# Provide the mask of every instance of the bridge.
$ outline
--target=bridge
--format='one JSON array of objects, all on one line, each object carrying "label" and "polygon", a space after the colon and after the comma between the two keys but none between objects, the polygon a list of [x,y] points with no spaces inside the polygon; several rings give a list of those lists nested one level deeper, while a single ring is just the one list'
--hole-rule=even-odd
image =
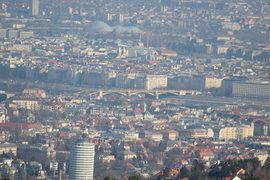
[{"label": "bridge", "polygon": [[[165,94],[169,94],[178,96],[185,95],[197,95],[202,93],[198,91],[188,90],[152,90],[134,89],[127,89],[125,90],[88,90],[83,92],[83,94],[91,95],[95,95],[100,97],[101,99],[104,95],[111,94],[117,94],[125,96],[130,96],[138,94],[147,94],[153,96],[157,99],[159,99],[159,95]],[[82,93],[81,91],[80,93]]]}]

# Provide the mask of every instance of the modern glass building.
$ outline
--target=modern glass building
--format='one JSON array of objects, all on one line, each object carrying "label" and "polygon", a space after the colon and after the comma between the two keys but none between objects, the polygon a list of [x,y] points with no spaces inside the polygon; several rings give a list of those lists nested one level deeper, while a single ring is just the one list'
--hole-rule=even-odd
[{"label": "modern glass building", "polygon": [[94,164],[94,153],[95,155],[94,148],[94,144],[89,142],[89,140],[85,138],[78,139],[78,140],[72,144],[70,154],[70,163],[69,178],[72,180],[93,180]]}]

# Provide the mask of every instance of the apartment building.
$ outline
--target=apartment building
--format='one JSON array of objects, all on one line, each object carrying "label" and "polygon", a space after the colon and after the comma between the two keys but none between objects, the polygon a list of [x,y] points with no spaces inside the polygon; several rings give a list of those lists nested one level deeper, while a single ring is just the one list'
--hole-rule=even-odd
[{"label": "apartment building", "polygon": [[167,85],[167,75],[146,75],[145,78],[145,85],[144,89],[148,90],[159,89],[166,89]]},{"label": "apartment building", "polygon": [[22,108],[34,111],[36,111],[40,109],[40,103],[38,99],[33,97],[30,97],[25,96],[21,97],[15,97],[11,99],[12,102],[16,104],[18,108]]},{"label": "apartment building", "polygon": [[254,128],[252,127],[225,127],[221,129],[219,133],[219,139],[224,140],[235,139],[240,140],[244,138],[250,137],[254,135]]},{"label": "apartment building", "polygon": [[234,82],[233,84],[232,91],[232,95],[235,96],[242,97],[246,96],[253,97],[270,98],[270,85],[266,80],[265,82],[259,81],[248,81],[244,82]]}]

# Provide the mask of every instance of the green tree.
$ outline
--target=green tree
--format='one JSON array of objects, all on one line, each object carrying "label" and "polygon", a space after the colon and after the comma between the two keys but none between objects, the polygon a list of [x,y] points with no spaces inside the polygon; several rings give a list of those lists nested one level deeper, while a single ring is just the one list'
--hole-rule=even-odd
[{"label": "green tree", "polygon": [[171,169],[167,167],[166,167],[164,171],[165,178],[166,177],[168,177],[170,173]]},{"label": "green tree", "polygon": [[189,179],[192,180],[196,180],[205,179],[204,174],[204,169],[205,169],[204,165],[197,160],[195,160],[193,164],[193,168],[191,170]]},{"label": "green tree", "polygon": [[113,147],[112,150],[111,155],[114,155],[115,158],[117,158],[118,154],[117,148],[115,147]]},{"label": "green tree", "polygon": [[270,158],[268,157],[265,162],[263,166],[263,169],[268,170],[266,171],[270,170]]},{"label": "green tree", "polygon": [[164,149],[165,151],[167,144],[165,143],[167,142],[161,141],[158,147],[158,149],[160,152],[164,152]]},{"label": "green tree", "polygon": [[18,171],[18,180],[27,180],[27,173],[23,168],[19,168]]},{"label": "green tree", "polygon": [[180,170],[180,172],[178,176],[180,179],[184,178],[189,176],[189,172],[187,168],[185,167],[187,166],[183,166]]},{"label": "green tree", "polygon": [[254,177],[248,177],[244,179],[242,180],[260,180],[258,178]]},{"label": "green tree", "polygon": [[134,175],[129,177],[128,176],[128,180],[140,180],[140,178],[138,176]]},{"label": "green tree", "polygon": [[[221,170],[220,175],[221,178],[226,177],[230,170],[230,167],[226,164],[224,165],[223,166]],[[232,162],[232,161],[231,160],[231,162]]]},{"label": "green tree", "polygon": [[115,178],[111,179],[109,179],[111,178],[107,176],[102,180],[115,180]]},{"label": "green tree", "polygon": [[260,167],[260,162],[258,158],[254,158],[250,159],[241,160],[237,161],[239,162],[239,167],[240,167],[244,169],[245,169],[245,170],[249,176],[252,176],[253,172],[258,168]]},{"label": "green tree", "polygon": [[211,170],[208,174],[208,177],[211,178],[218,178],[220,175],[220,171],[219,170],[215,168],[216,169]]},{"label": "green tree", "polygon": [[32,155],[31,160],[31,161],[35,161],[36,160],[34,155],[33,157]]}]

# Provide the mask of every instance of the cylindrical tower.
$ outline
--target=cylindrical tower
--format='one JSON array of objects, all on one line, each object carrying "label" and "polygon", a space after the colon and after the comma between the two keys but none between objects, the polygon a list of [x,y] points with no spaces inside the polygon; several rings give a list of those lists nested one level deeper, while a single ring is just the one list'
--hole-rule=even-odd
[{"label": "cylindrical tower", "polygon": [[72,144],[70,154],[70,163],[69,178],[72,180],[93,180],[94,164],[94,144],[89,142],[89,140],[85,138],[81,138],[83,139],[79,139],[74,143]]}]

